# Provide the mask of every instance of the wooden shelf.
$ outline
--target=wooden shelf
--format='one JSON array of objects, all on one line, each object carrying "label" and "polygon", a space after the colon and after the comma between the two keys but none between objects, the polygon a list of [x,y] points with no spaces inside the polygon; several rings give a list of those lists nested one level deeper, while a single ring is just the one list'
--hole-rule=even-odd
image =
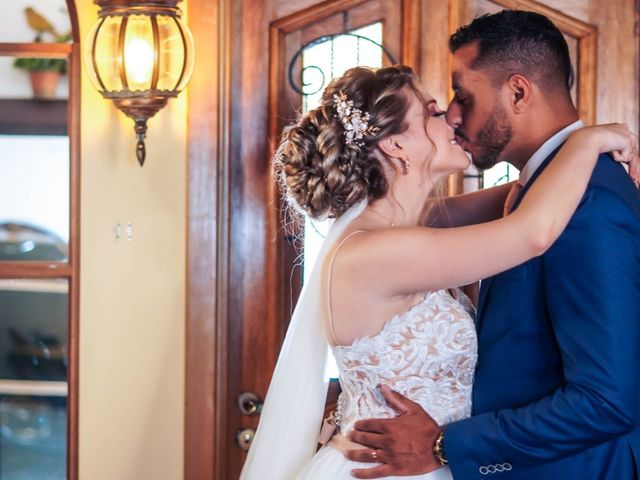
[{"label": "wooden shelf", "polygon": [[0,395],[38,396],[51,396],[66,397],[68,394],[68,387],[67,382],[61,381],[39,381],[17,380],[10,380],[2,379],[0,382]]},{"label": "wooden shelf", "polygon": [[0,99],[0,135],[68,135],[68,100],[45,100],[23,99]]}]

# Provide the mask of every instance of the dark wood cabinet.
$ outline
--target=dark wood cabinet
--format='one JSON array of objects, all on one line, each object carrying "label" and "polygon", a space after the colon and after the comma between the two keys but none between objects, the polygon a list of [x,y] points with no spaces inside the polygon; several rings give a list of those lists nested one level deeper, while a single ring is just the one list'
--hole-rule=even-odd
[{"label": "dark wood cabinet", "polygon": [[68,101],[63,99],[55,100],[10,99],[0,99],[0,135],[68,135]]}]

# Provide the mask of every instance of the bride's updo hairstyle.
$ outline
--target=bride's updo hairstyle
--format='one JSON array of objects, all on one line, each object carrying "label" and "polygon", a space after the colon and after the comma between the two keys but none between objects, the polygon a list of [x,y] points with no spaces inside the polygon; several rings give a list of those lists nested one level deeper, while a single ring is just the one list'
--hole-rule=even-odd
[{"label": "bride's updo hairstyle", "polygon": [[[274,158],[274,172],[289,202],[310,217],[319,220],[338,217],[351,207],[367,197],[370,201],[382,197],[389,187],[380,161],[385,158],[377,147],[377,143],[383,138],[404,132],[408,127],[405,117],[409,107],[409,98],[402,90],[408,87],[421,99],[416,76],[410,66],[398,65],[377,70],[361,67],[351,68],[341,77],[332,81],[325,90],[319,107],[302,115],[297,122],[288,126],[283,130],[282,139]],[[349,113],[359,110],[355,115],[366,120],[367,132],[360,138],[349,138],[338,111],[338,98],[351,102]]]}]

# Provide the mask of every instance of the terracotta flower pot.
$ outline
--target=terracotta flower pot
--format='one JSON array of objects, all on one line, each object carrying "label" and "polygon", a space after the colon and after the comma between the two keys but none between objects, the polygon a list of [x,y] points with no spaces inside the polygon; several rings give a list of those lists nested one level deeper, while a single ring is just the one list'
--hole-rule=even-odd
[{"label": "terracotta flower pot", "polygon": [[34,71],[30,72],[30,77],[32,88],[34,99],[54,99],[56,95],[57,87],[60,76],[60,73],[56,71],[51,71],[42,70],[38,71]]}]

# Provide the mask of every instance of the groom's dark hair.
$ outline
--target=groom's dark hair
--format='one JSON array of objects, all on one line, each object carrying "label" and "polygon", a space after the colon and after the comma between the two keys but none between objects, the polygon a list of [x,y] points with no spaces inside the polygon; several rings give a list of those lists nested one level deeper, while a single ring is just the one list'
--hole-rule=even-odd
[{"label": "groom's dark hair", "polygon": [[497,13],[484,15],[476,18],[469,24],[460,28],[450,37],[449,46],[451,53],[468,44],[478,43],[478,54],[472,66],[475,69],[485,69],[495,85],[500,85],[512,74],[519,73],[527,76],[544,88],[556,92],[568,92],[573,82],[573,75],[567,43],[558,28],[545,16],[534,12],[514,10],[504,10]]}]

